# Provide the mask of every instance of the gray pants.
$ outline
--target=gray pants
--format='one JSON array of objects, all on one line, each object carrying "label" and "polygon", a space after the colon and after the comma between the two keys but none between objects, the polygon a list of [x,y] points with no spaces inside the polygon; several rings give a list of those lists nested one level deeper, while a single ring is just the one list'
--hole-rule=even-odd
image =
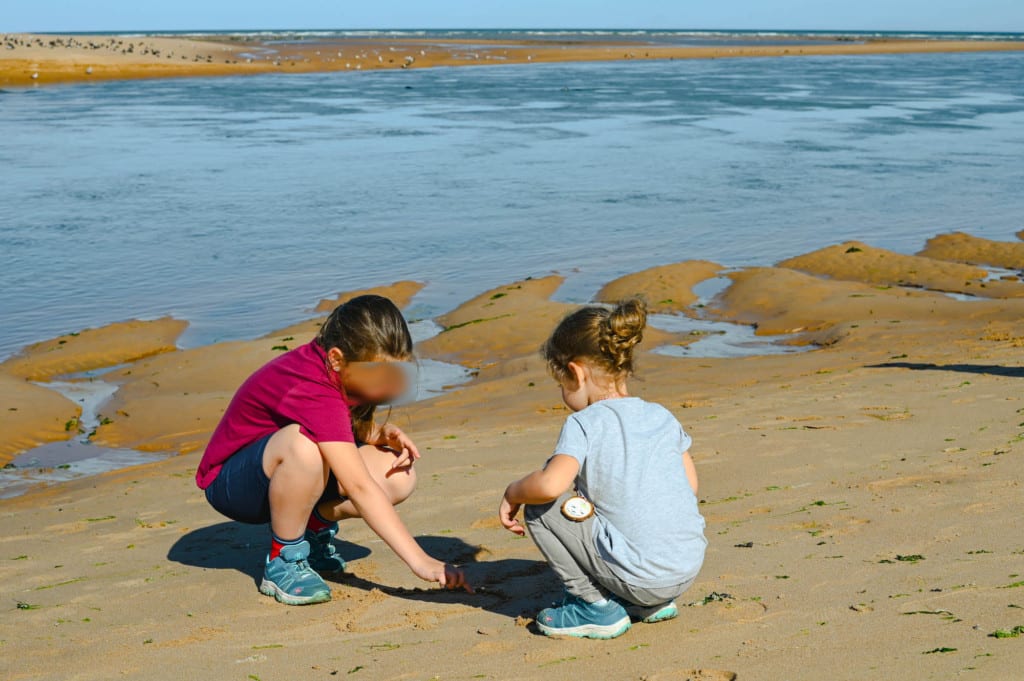
[{"label": "gray pants", "polygon": [[524,510],[525,521],[534,541],[569,593],[588,602],[596,602],[612,594],[632,604],[647,607],[663,605],[676,598],[692,585],[693,579],[678,585],[653,589],[634,586],[625,582],[612,572],[607,564],[600,556],[593,539],[593,517],[581,522],[569,520],[561,512],[562,503],[571,495],[567,492],[553,502],[543,505],[527,505]]}]

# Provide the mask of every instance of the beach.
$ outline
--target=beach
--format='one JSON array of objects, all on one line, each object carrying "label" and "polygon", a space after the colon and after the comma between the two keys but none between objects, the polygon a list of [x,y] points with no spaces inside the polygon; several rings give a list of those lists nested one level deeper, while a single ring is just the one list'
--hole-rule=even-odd
[{"label": "beach", "polygon": [[[774,266],[734,267],[728,262],[685,261],[629,274],[602,287],[602,301],[642,293],[662,312],[753,326],[760,339],[781,338],[802,352],[737,358],[675,357],[652,350],[701,343],[701,336],[649,329],[632,392],[669,407],[692,436],[709,547],[703,570],[671,623],[636,626],[610,642],[548,639],[532,630],[532,616],[558,597],[559,585],[530,541],[501,530],[495,513],[506,483],[545,462],[567,413],[536,349],[569,304],[552,299],[564,280],[558,275],[526,278],[484,291],[465,291],[462,301],[434,319],[443,331],[417,344],[418,357],[461,364],[474,373],[473,381],[433,398],[395,409],[390,418],[414,436],[422,451],[418,490],[399,512],[427,551],[464,566],[478,593],[447,593],[418,582],[362,522],[347,521],[339,532],[340,552],[351,563],[328,604],[290,609],[260,595],[255,588],[266,547],[266,529],[229,522],[210,508],[192,480],[200,452],[238,383],[262,362],[311,338],[324,311],[360,291],[382,293],[406,308],[422,288],[416,280],[340,294],[318,304],[318,316],[256,338],[177,349],[184,323],[161,319],[75,332],[30,346],[0,364],[5,439],[24,447],[68,437],[79,407],[46,388],[47,381],[73,372],[98,371],[118,388],[90,439],[96,445],[181,454],[157,462],[32,490],[0,503],[4,523],[0,575],[6,586],[0,666],[5,679],[206,678],[535,679],[568,678],[725,681],[729,679],[1016,678],[1024,653],[1014,628],[1024,624],[1024,548],[1016,522],[1022,502],[1021,349],[1024,345],[1024,242],[999,242],[957,233],[938,235],[910,256],[854,241],[795,255]],[[706,300],[693,290],[715,276],[727,277],[729,286]]]},{"label": "beach", "polygon": [[206,34],[195,37],[144,36],[0,34],[0,87],[116,79],[187,77],[421,68],[468,65],[767,57],[1017,51],[1024,50],[1024,42],[1008,40],[942,40],[886,38],[853,41],[839,37],[814,43],[774,45],[668,46],[636,41],[569,40],[556,43],[534,40],[375,38],[330,38],[296,41],[262,40],[244,36]]},{"label": "beach", "polygon": [[[287,34],[106,35],[0,34],[1,205],[12,207],[0,228],[5,250],[0,337],[0,576],[5,586],[0,631],[1,679],[427,679],[704,681],[1018,678],[1024,658],[1024,541],[1019,530],[1024,423],[1024,203],[1020,200],[1024,77],[1021,40],[762,34],[694,39],[513,31],[499,36]],[[331,579],[332,601],[300,609],[281,605],[258,593],[269,529],[232,522],[212,510],[193,478],[206,443],[238,386],[262,364],[313,339],[330,309],[363,292],[391,297],[410,321],[420,365],[418,400],[381,410],[419,445],[418,489],[398,512],[428,553],[464,567],[476,594],[446,592],[417,579],[363,522],[343,522],[336,542],[348,572]],[[546,462],[568,412],[537,350],[560,318],[583,303],[609,304],[638,294],[652,308],[630,393],[668,407],[692,437],[708,546],[704,567],[671,622],[634,627],[612,642],[545,638],[532,619],[561,596],[561,586],[531,541],[502,530],[496,514],[505,485]]]}]

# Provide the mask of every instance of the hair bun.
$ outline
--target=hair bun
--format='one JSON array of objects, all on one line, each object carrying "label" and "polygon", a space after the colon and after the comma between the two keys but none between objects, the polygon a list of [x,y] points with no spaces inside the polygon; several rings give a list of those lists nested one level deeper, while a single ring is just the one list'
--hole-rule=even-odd
[{"label": "hair bun", "polygon": [[638,343],[642,338],[643,331],[646,326],[647,314],[647,305],[642,299],[634,298],[619,303],[610,313],[608,320],[609,328],[615,339],[621,342],[628,342],[635,338],[632,344]]},{"label": "hair bun", "polygon": [[618,371],[632,372],[633,360],[633,348],[642,341],[647,318],[647,305],[642,299],[634,298],[619,303],[608,315],[604,322],[605,331],[602,335],[602,349]]}]

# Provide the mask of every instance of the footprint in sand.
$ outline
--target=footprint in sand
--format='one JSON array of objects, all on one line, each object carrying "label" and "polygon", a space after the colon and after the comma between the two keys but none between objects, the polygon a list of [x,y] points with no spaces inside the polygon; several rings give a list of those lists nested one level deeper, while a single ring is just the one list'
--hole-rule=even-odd
[{"label": "footprint in sand", "polygon": [[724,604],[717,604],[714,613],[719,620],[740,623],[751,623],[773,618],[782,613],[769,613],[766,605],[758,601],[731,601]]}]

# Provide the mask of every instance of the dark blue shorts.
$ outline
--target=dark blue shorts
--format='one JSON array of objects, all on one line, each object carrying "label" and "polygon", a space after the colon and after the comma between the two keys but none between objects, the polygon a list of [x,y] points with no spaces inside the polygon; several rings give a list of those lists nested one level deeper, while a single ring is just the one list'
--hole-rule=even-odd
[{"label": "dark blue shorts", "polygon": [[[264,471],[262,461],[265,448],[273,434],[264,437],[242,448],[227,460],[215,479],[205,491],[207,500],[215,510],[233,520],[251,524],[264,524],[270,522],[269,486],[270,482]],[[341,499],[336,479],[332,473],[320,501]]]}]

